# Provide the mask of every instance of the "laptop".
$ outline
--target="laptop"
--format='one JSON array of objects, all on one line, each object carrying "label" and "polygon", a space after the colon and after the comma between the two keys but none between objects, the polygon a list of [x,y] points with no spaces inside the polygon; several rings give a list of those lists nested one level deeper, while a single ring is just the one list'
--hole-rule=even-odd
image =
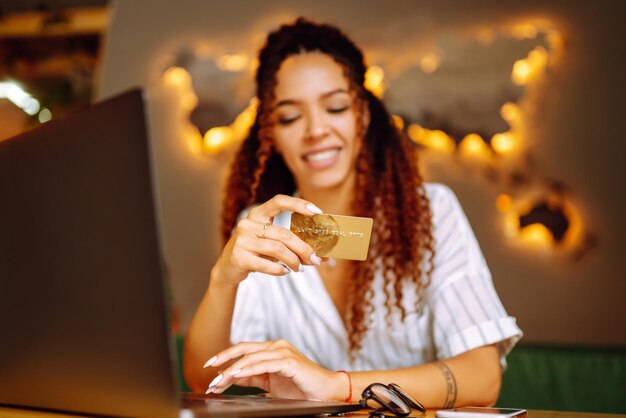
[{"label": "laptop", "polygon": [[92,415],[147,417],[267,417],[336,414],[360,409],[357,404],[286,400],[224,395],[190,395],[182,405],[175,372],[175,352],[170,334],[167,284],[164,279],[154,200],[152,166],[141,90],[133,90],[0,143],[0,404]]}]

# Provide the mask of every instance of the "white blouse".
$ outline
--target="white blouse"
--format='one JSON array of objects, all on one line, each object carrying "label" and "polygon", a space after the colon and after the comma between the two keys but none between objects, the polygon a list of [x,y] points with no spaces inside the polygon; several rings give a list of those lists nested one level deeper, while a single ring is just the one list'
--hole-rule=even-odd
[{"label": "white blouse", "polygon": [[[501,354],[502,364],[506,365],[504,358],[523,334],[512,317],[507,315],[495,291],[489,270],[467,219],[455,195],[448,187],[438,184],[426,184],[426,190],[431,206],[435,247],[435,265],[430,286],[426,289],[423,301],[416,307],[414,285],[406,282],[402,302],[408,314],[403,322],[397,309],[393,309],[390,327],[386,321],[385,295],[383,289],[383,278],[380,272],[375,275],[373,304],[375,308],[370,317],[370,327],[364,337],[361,351],[352,363],[349,356],[347,330],[315,266],[305,266],[302,273],[294,272],[278,277],[252,272],[239,286],[231,328],[231,343],[285,339],[303,354],[323,367],[332,370],[349,370],[353,371],[402,368],[451,357],[481,346],[497,343]],[[284,212],[273,219],[275,224],[289,229],[291,213]]]}]

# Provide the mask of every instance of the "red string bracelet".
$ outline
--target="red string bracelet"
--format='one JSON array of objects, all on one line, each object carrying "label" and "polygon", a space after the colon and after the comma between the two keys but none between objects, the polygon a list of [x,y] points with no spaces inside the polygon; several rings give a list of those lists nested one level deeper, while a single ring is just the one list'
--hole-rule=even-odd
[{"label": "red string bracelet", "polygon": [[349,394],[345,401],[346,402],[351,402],[352,400],[352,382],[350,373],[344,370],[339,370],[336,372],[341,373],[345,373],[348,378],[349,384]]}]

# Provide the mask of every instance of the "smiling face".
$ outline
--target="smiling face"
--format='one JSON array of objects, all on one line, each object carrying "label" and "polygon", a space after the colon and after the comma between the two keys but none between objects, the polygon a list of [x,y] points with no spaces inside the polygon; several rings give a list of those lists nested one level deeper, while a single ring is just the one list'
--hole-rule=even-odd
[{"label": "smiling face", "polygon": [[328,55],[316,52],[291,56],[284,61],[276,75],[275,99],[273,114],[274,124],[273,135],[275,148],[282,156],[286,164],[294,176],[296,183],[303,194],[343,186],[349,187],[353,181],[355,172],[355,162],[360,148],[361,140],[357,136],[357,111],[354,98],[342,67]]}]

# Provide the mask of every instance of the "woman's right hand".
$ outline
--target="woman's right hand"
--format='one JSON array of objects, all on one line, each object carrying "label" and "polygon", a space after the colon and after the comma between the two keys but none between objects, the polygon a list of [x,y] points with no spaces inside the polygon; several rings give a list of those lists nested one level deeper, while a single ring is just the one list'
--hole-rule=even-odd
[{"label": "woman's right hand", "polygon": [[277,195],[268,201],[251,209],[246,218],[239,221],[216,263],[217,273],[214,279],[234,285],[238,285],[251,272],[259,272],[281,277],[289,272],[285,265],[294,271],[301,271],[301,264],[314,265],[319,265],[321,260],[314,252],[312,248],[289,230],[272,224],[274,217],[282,211],[292,211],[308,216],[324,213],[320,209],[306,200],[284,195]]}]

